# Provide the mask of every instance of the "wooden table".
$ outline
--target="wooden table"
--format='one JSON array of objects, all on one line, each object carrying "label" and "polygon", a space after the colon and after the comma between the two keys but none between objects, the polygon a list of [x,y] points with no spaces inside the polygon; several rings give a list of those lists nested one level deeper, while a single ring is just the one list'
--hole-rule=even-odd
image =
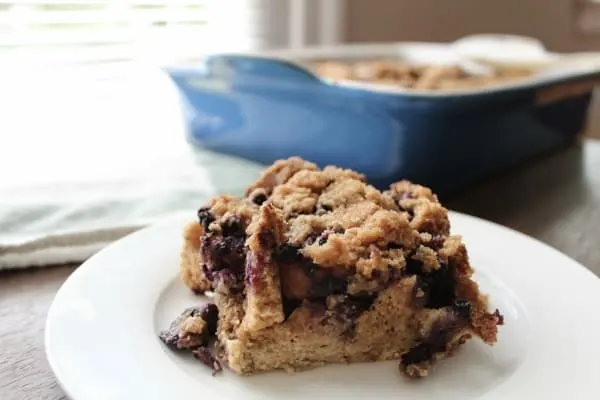
[{"label": "wooden table", "polygon": [[[600,168],[600,141],[588,141],[583,144],[538,160],[526,166],[471,188],[459,194],[443,199],[450,208],[488,219],[521,231],[556,247],[600,275]],[[43,333],[46,314],[54,295],[59,287],[73,270],[75,266],[61,266],[42,269],[0,273],[0,400],[23,399],[61,399],[65,397],[48,366],[44,354]]]}]

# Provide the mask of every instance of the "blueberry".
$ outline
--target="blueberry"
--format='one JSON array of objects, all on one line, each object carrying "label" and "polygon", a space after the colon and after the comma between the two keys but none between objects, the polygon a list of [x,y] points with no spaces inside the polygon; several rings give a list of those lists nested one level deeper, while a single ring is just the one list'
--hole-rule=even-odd
[{"label": "blueberry", "polygon": [[201,265],[201,269],[205,278],[210,281],[211,281],[214,279],[214,275],[211,270],[208,266],[208,265],[204,263]]},{"label": "blueberry", "polygon": [[208,331],[211,336],[216,334],[218,318],[218,309],[216,305],[212,303],[208,303],[201,309],[200,314],[201,318],[206,322]]},{"label": "blueberry", "polygon": [[159,335],[159,339],[169,347],[175,350],[191,349],[199,346],[206,342],[206,338],[204,335],[186,335],[182,338],[179,334],[182,323],[189,317],[197,317],[200,313],[200,309],[196,307],[192,307],[187,309],[173,321],[169,325],[167,329],[160,332]]},{"label": "blueberry", "polygon": [[286,262],[291,262],[299,260],[303,257],[302,256],[299,250],[299,247],[288,244],[284,244],[277,249],[276,254],[276,258],[281,261]]},{"label": "blueberry", "polygon": [[301,306],[302,302],[299,300],[294,300],[285,298],[284,297],[282,301],[283,305],[283,309],[284,313],[286,319],[291,315],[294,310],[300,306]]},{"label": "blueberry", "polygon": [[423,265],[422,261],[414,259],[410,256],[406,259],[406,263],[405,272],[410,275],[420,275],[423,273],[422,269]]},{"label": "blueberry", "polygon": [[198,210],[197,215],[200,223],[207,232],[209,226],[215,219],[211,212],[209,207],[203,207]]},{"label": "blueberry", "polygon": [[405,365],[416,364],[421,362],[428,361],[437,353],[446,352],[448,345],[448,341],[457,330],[465,326],[465,321],[458,319],[454,316],[450,316],[434,322],[427,336],[423,341],[412,348],[401,357],[401,364]]},{"label": "blueberry", "polygon": [[212,235],[204,235],[201,240],[201,249],[202,255],[206,263],[201,265],[204,276],[210,281],[214,290],[222,284],[234,292],[243,280],[244,267],[245,263],[245,237],[233,236],[228,236],[224,237]]},{"label": "blueberry", "polygon": [[[391,242],[386,245],[387,250],[398,249],[403,249],[404,247],[401,243],[397,243]],[[407,262],[408,264],[408,259]]]},{"label": "blueberry", "polygon": [[440,308],[452,305],[455,299],[455,280],[452,272],[447,263],[438,258],[439,268],[428,273],[423,272],[423,262],[414,259],[410,255],[406,260],[406,266],[403,272],[407,275],[416,275],[421,278],[420,283],[421,288],[428,296],[428,300],[424,307],[431,308]]},{"label": "blueberry", "polygon": [[431,347],[426,343],[422,343],[415,346],[401,356],[401,363],[406,366],[406,365],[417,364],[426,361],[430,360],[432,356]]},{"label": "blueberry", "polygon": [[253,196],[252,195],[251,201],[256,204],[258,205],[262,205],[268,198],[266,194],[264,193],[258,192],[258,193]]},{"label": "blueberry", "polygon": [[235,271],[241,271],[243,268],[245,257],[245,238],[241,237],[227,236],[229,237],[219,238],[213,242],[211,248],[209,248],[211,259],[213,263],[212,270],[219,270],[229,268]]},{"label": "blueberry", "polygon": [[471,304],[468,300],[462,299],[458,299],[454,301],[453,308],[456,313],[461,317],[469,321],[471,320],[471,315],[472,309]]},{"label": "blueberry", "polygon": [[447,263],[445,263],[440,260],[440,267],[429,274],[427,278],[429,289],[429,300],[425,307],[429,308],[440,308],[452,305],[455,299],[455,281],[452,272]]},{"label": "blueberry", "polygon": [[237,216],[233,216],[225,221],[221,226],[223,235],[226,236],[245,237],[245,230],[244,225],[241,219]]},{"label": "blueberry", "polygon": [[311,282],[308,294],[309,297],[313,298],[322,297],[326,297],[333,294],[341,294],[347,292],[347,278],[344,273],[336,275],[332,269],[324,269],[309,261],[303,264],[304,272]]}]

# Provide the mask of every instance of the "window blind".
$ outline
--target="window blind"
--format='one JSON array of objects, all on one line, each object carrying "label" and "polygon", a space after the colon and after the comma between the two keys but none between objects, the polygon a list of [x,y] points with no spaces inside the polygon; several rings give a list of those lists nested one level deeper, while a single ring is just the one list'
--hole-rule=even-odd
[{"label": "window blind", "polygon": [[95,72],[114,73],[121,72],[133,64],[142,62],[161,63],[175,62],[215,50],[247,50],[259,48],[268,42],[267,33],[264,28],[267,24],[268,0],[118,0],[26,0],[0,1],[0,68],[12,68],[19,70],[26,68],[58,69],[68,67],[92,67]]},{"label": "window blind", "polygon": [[69,77],[82,71],[93,72],[94,76],[114,76],[137,70],[135,66],[173,63],[197,59],[206,53],[228,51],[244,51],[272,47],[302,46],[321,43],[332,44],[340,41],[342,0],[78,0],[0,0],[0,72],[9,77],[12,69],[22,76],[24,70],[51,72],[59,71]]}]

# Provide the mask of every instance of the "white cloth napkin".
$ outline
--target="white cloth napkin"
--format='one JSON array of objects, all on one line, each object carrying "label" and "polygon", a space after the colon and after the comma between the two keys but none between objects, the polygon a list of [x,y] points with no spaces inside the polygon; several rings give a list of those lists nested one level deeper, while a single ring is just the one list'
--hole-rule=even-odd
[{"label": "white cloth napkin", "polygon": [[190,220],[195,219],[195,210],[211,197],[218,193],[242,194],[244,188],[258,176],[261,167],[235,158],[202,151],[190,152],[187,157],[168,159],[150,166],[141,173],[112,180],[100,180],[61,184],[56,183],[29,187],[0,189],[0,269],[47,265],[83,261],[106,245],[142,227],[179,214],[189,215]]},{"label": "white cloth napkin", "polygon": [[20,86],[0,93],[0,105],[4,110],[0,125],[0,269],[47,265],[82,261],[109,243],[149,224],[181,213],[195,218],[195,210],[213,195],[224,192],[239,195],[259,174],[262,166],[241,159],[192,148],[186,141],[176,92],[168,80],[154,76],[136,81],[87,85],[47,86],[35,96],[24,95]]}]

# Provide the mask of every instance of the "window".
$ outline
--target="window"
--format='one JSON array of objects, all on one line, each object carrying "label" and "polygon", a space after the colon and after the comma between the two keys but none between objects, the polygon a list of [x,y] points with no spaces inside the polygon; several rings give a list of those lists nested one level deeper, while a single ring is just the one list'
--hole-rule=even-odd
[{"label": "window", "polygon": [[[77,252],[90,252],[129,229],[150,223],[194,207],[205,198],[217,192],[236,192],[258,169],[250,164],[232,179],[214,179],[214,171],[232,171],[229,158],[221,159],[209,154],[199,155],[186,144],[184,123],[176,91],[170,81],[154,66],[165,63],[180,63],[213,51],[248,50],[265,47],[303,46],[321,41],[329,44],[336,39],[336,7],[340,0],[0,0],[0,215],[0,228],[4,222],[2,244],[16,244],[16,255],[25,255],[23,265],[28,262],[31,249],[40,250],[32,253],[62,261],[66,253],[60,243],[83,244]],[[328,6],[319,19],[320,9],[325,2]]]},{"label": "window", "polygon": [[[62,69],[69,67],[92,70],[98,74],[122,73],[135,63],[168,63],[183,60],[213,51],[242,51],[266,47],[281,47],[321,41],[331,43],[336,37],[339,0],[320,2],[316,0],[54,0],[22,0],[0,1],[0,68],[20,71],[24,68]],[[312,20],[318,19],[322,15],[319,23]]]},{"label": "window", "polygon": [[[0,187],[12,184],[31,185],[58,179],[90,179],[112,173],[121,174],[133,156],[143,158],[151,154],[161,155],[169,145],[179,146],[181,117],[177,96],[168,79],[153,67],[159,64],[176,64],[214,51],[245,50],[268,47],[302,46],[321,42],[329,44],[339,39],[338,32],[341,0],[191,0],[0,0],[0,108],[3,116],[0,120]],[[122,163],[115,161],[115,152],[124,152]],[[144,143],[143,152],[136,149]],[[109,153],[113,160],[106,164]]]},{"label": "window", "polygon": [[259,34],[261,5],[261,0],[239,0],[232,6],[232,1],[206,0],[29,0],[0,1],[0,57],[2,68],[12,68],[18,71],[24,68],[39,68],[92,67],[96,73],[109,73],[122,72],[134,63],[141,62],[159,63],[176,61],[203,52],[219,49],[249,50],[261,46]]}]

